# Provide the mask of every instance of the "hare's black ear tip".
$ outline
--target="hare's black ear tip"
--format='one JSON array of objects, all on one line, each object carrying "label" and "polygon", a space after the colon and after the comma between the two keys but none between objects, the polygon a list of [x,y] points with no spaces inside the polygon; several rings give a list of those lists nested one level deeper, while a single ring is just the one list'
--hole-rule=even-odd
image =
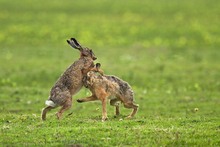
[{"label": "hare's black ear tip", "polygon": [[71,38],[72,41],[76,41],[76,39],[75,38]]},{"label": "hare's black ear tip", "polygon": [[100,63],[96,63],[96,67],[100,67],[102,65]]}]

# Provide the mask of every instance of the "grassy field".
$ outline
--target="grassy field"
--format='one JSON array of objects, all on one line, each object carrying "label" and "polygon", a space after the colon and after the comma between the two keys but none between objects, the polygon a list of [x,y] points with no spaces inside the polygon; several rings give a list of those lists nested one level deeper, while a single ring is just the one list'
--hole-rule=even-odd
[{"label": "grassy field", "polygon": [[[16,1],[0,0],[0,138],[0,146],[141,146],[220,146],[220,28],[220,2],[216,0],[188,0],[182,1],[178,0],[168,1],[161,0],[131,1],[120,0],[116,1],[98,0],[85,1],[81,0],[48,1],[42,0],[29,0]],[[98,58],[96,62],[100,62],[106,74],[115,75],[130,83],[135,93],[135,101],[141,106],[135,118],[130,120],[123,119],[132,111],[121,106],[122,115],[118,118],[114,118],[114,108],[108,105],[108,119],[105,123],[101,123],[101,102],[95,102],[79,104],[75,100],[91,94],[85,87],[77,95],[73,96],[73,107],[66,113],[61,121],[56,120],[55,114],[58,109],[49,112],[47,121],[42,122],[40,118],[41,109],[45,106],[44,102],[48,97],[50,89],[63,71],[79,57],[79,52],[71,49],[65,41],[71,37],[77,38],[82,45],[92,48]]]}]

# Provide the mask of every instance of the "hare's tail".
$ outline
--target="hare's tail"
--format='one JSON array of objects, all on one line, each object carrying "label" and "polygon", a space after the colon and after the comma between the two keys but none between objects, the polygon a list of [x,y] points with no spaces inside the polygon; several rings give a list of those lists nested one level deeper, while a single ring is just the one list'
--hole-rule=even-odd
[{"label": "hare's tail", "polygon": [[47,106],[56,107],[57,106],[54,102],[50,100],[46,100],[45,103]]}]

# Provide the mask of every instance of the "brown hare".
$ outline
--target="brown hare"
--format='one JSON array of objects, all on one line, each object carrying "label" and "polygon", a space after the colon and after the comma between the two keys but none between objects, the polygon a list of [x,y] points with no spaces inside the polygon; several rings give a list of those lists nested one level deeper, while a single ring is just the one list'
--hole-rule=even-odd
[{"label": "brown hare", "polygon": [[116,115],[119,115],[119,102],[122,102],[126,108],[132,108],[133,110],[129,116],[127,117],[129,118],[133,117],[136,113],[138,109],[139,105],[135,104],[134,101],[134,95],[133,91],[128,83],[122,80],[115,76],[103,75],[103,71],[100,68],[101,64],[97,63],[95,67],[90,70],[84,80],[84,86],[88,88],[89,88],[92,93],[92,95],[88,97],[76,100],[80,103],[97,100],[101,100],[102,104],[102,121],[104,121],[107,119],[107,115],[106,108],[107,99],[110,99],[110,105],[115,106],[116,108]]},{"label": "brown hare", "polygon": [[83,47],[79,44],[75,38],[71,38],[70,40],[67,40],[67,43],[74,48],[80,51],[80,58],[76,61],[68,68],[66,70],[60,77],[52,88],[50,92],[50,95],[48,99],[45,103],[47,106],[42,111],[42,120],[46,120],[46,113],[50,110],[59,106],[62,106],[60,110],[56,113],[57,118],[60,119],[62,115],[63,112],[68,109],[72,106],[72,96],[75,94],[82,88],[83,84],[83,77],[86,76],[86,71],[90,71],[88,70],[92,67],[94,67],[94,63],[93,61],[97,59],[91,49],[84,47]]}]

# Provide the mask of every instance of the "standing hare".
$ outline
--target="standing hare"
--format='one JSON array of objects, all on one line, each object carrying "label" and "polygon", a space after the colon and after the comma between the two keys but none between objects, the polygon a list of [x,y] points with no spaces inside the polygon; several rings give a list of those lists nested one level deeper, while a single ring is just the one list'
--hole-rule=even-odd
[{"label": "standing hare", "polygon": [[72,96],[75,94],[82,88],[83,84],[83,78],[86,74],[85,70],[86,71],[89,71],[90,68],[95,66],[93,61],[97,59],[91,49],[84,47],[83,47],[78,43],[76,39],[72,38],[69,40],[67,40],[67,43],[74,48],[80,51],[81,54],[79,59],[72,64],[60,77],[52,88],[50,92],[50,95],[48,99],[45,103],[47,106],[42,111],[42,120],[46,120],[46,113],[50,110],[59,106],[62,106],[60,110],[56,113],[57,118],[60,119],[62,115],[63,112],[68,109],[72,106]]},{"label": "standing hare", "polygon": [[103,71],[100,68],[101,64],[97,63],[95,67],[90,70],[84,80],[84,86],[88,88],[89,88],[92,93],[92,95],[88,97],[76,100],[80,103],[97,100],[101,100],[102,104],[102,121],[105,121],[107,118],[106,105],[108,97],[110,100],[110,105],[115,106],[116,108],[116,115],[120,115],[119,108],[119,101],[121,101],[124,105],[124,107],[128,108],[132,108],[133,110],[129,116],[127,117],[129,118],[133,117],[136,113],[138,109],[138,105],[134,103],[134,95],[133,91],[128,83],[122,80],[115,76],[113,76],[103,75]]}]

